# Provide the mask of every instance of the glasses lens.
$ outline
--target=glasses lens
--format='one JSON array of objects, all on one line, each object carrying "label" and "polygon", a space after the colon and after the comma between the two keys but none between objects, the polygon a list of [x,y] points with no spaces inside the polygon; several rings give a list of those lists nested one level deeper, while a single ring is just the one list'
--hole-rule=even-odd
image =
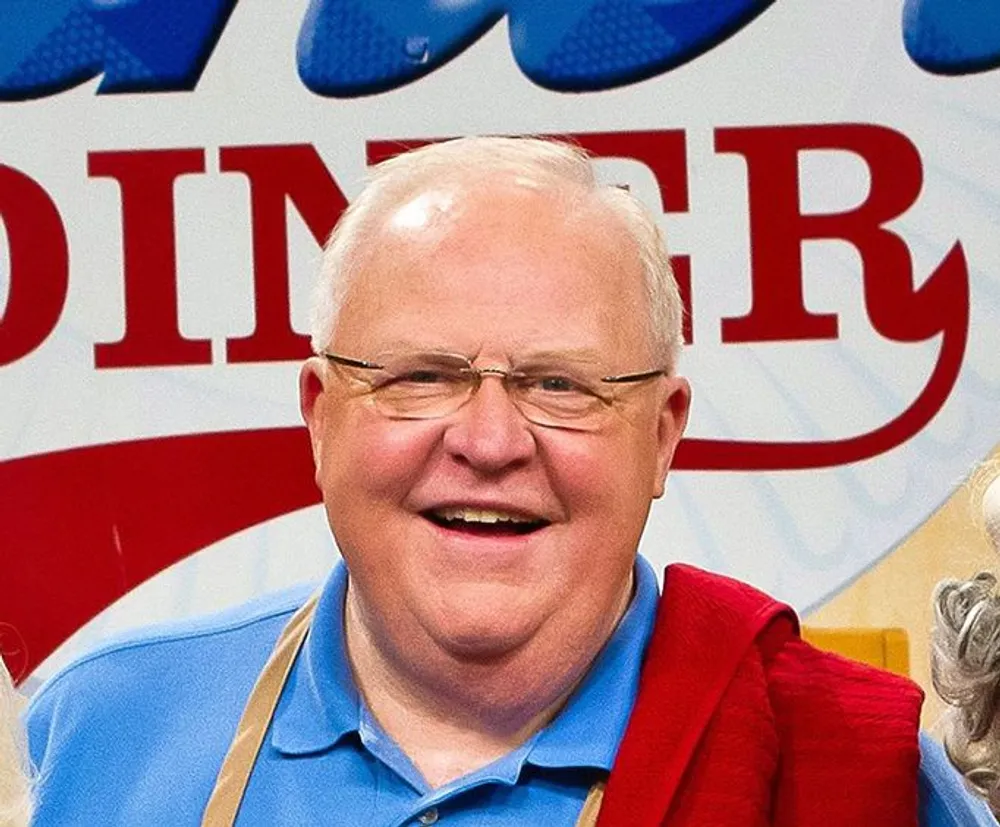
[{"label": "glasses lens", "polygon": [[469,362],[461,356],[437,353],[381,354],[377,360],[385,366],[374,375],[372,390],[377,409],[386,416],[402,418],[433,418],[447,415],[462,405],[472,389],[474,378]]},{"label": "glasses lens", "polygon": [[540,424],[574,429],[587,430],[597,427],[608,408],[608,402],[596,387],[598,380],[583,375],[578,371],[565,368],[549,368],[542,370],[519,370],[511,375],[509,382],[512,393],[525,416],[530,420]]},{"label": "glasses lens", "polygon": [[[465,356],[436,352],[380,353],[373,361],[383,366],[366,378],[377,410],[386,417],[404,419],[429,419],[447,416],[456,411],[469,399],[480,375]],[[600,428],[611,405],[611,398],[601,382],[602,373],[564,364],[547,364],[516,369],[507,374],[501,372],[496,378],[502,379],[515,405],[528,420],[541,425],[576,430],[593,430]]]}]

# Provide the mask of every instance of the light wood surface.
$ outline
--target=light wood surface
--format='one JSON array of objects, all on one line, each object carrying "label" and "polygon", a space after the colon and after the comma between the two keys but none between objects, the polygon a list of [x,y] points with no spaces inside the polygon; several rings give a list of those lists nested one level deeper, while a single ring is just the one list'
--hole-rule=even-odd
[{"label": "light wood surface", "polygon": [[[924,728],[937,735],[934,726],[944,709],[944,704],[934,693],[930,678],[930,631],[933,625],[932,594],[937,583],[944,578],[967,578],[984,569],[1000,573],[1000,561],[987,540],[973,502],[973,485],[964,484],[913,534],[872,569],[820,608],[804,618],[804,624],[813,627],[840,627],[903,628],[909,636],[910,676],[921,685],[927,695],[922,720]],[[1000,460],[1000,449],[995,449],[992,458]]]}]

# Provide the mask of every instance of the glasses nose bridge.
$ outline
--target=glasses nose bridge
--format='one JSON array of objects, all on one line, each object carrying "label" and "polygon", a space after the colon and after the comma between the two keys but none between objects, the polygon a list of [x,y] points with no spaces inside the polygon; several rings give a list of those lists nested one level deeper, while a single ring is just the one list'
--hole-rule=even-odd
[{"label": "glasses nose bridge", "polygon": [[481,383],[483,378],[487,376],[492,376],[498,378],[505,386],[512,371],[496,366],[486,366],[488,367],[478,368],[473,367],[471,370],[475,374],[477,387]]},{"label": "glasses nose bridge", "polygon": [[510,378],[513,371],[497,366],[488,366],[479,368],[470,365],[466,373],[471,379],[471,388],[467,399],[476,394],[479,390],[484,378],[491,377],[498,379],[506,392],[509,400],[520,410],[517,401],[511,391]]}]

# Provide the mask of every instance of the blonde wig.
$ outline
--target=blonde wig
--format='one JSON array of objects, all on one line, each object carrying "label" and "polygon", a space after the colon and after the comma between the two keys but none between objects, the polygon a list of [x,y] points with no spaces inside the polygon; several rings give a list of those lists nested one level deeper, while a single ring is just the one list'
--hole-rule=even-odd
[{"label": "blonde wig", "polygon": [[[935,626],[932,639],[932,679],[936,691],[950,706],[944,720],[946,750],[951,761],[963,775],[972,790],[987,801],[994,814],[1000,814],[1000,597],[996,575],[988,572],[981,572],[968,581],[947,580],[939,584],[934,596]],[[973,500],[978,516],[995,549],[1000,553],[1000,462],[983,466],[972,478]]]}]

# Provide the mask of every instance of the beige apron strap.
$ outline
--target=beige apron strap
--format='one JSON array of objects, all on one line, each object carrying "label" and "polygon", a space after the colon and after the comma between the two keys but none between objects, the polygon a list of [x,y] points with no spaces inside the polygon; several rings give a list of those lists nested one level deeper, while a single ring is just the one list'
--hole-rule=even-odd
[{"label": "beige apron strap", "polygon": [[220,770],[202,820],[202,827],[233,827],[255,763],[285,683],[308,631],[317,601],[315,594],[293,616],[283,630],[249,697],[235,735]]},{"label": "beige apron strap", "polygon": [[606,785],[606,781],[599,781],[592,786],[584,803],[583,808],[576,823],[576,827],[595,827],[598,817],[603,798]]},{"label": "beige apron strap", "polygon": [[[285,683],[309,629],[317,600],[315,594],[294,615],[283,630],[249,697],[235,735],[221,767],[202,819],[202,827],[233,827],[262,744]],[[605,782],[600,780],[590,789],[575,827],[595,827],[604,792]]]}]

